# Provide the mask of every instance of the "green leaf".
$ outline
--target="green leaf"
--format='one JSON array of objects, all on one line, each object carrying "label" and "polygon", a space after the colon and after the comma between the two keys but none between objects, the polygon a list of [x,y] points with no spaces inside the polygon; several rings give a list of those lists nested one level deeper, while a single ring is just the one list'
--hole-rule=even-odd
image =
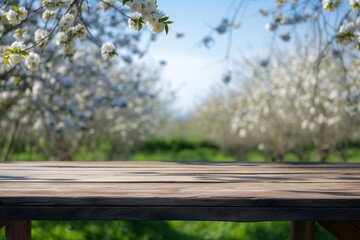
[{"label": "green leaf", "polygon": [[4,66],[7,66],[9,63],[9,59],[10,58],[6,57],[4,59]]},{"label": "green leaf", "polygon": [[165,24],[165,31],[167,35],[169,31],[169,28],[167,24]]},{"label": "green leaf", "polygon": [[10,53],[9,54],[9,49],[6,49],[8,50],[1,55],[4,57],[9,57]]},{"label": "green leaf", "polygon": [[26,57],[30,54],[29,53],[23,50],[19,50],[18,53]]},{"label": "green leaf", "polygon": [[167,16],[162,18],[161,17],[160,22],[164,22],[170,18]]},{"label": "green leaf", "polygon": [[14,5],[13,8],[13,9],[15,12],[19,12],[19,10],[18,6]]},{"label": "green leaf", "polygon": [[350,33],[343,34],[339,34],[335,36],[338,41],[346,41],[344,40],[352,41],[354,40],[356,36],[355,35],[355,34],[350,32]]},{"label": "green leaf", "polygon": [[23,29],[17,29],[16,32],[17,33],[22,35],[23,34],[27,31]]},{"label": "green leaf", "polygon": [[15,84],[18,85],[20,81],[21,80],[19,76],[15,76],[14,79]]}]

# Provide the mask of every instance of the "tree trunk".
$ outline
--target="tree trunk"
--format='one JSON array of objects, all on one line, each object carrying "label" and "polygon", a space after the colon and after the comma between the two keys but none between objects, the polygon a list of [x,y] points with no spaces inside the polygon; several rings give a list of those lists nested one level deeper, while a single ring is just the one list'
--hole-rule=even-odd
[{"label": "tree trunk", "polygon": [[318,161],[321,162],[325,162],[329,154],[330,150],[328,146],[321,146],[318,150]]},{"label": "tree trunk", "polygon": [[20,121],[20,117],[15,123],[15,125],[12,133],[11,134],[10,138],[6,147],[5,148],[5,152],[3,157],[3,161],[10,161],[9,156],[10,158],[10,153],[11,153],[15,138],[18,128]]}]

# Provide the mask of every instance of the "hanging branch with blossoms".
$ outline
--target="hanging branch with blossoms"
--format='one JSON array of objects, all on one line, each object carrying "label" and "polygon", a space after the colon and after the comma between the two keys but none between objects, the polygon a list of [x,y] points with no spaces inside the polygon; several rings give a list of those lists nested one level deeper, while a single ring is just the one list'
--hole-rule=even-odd
[{"label": "hanging branch with blossoms", "polygon": [[[89,24],[85,16],[89,17],[93,15],[99,10],[105,12],[113,10],[112,14],[119,14],[127,19],[129,28],[140,31],[145,23],[153,33],[160,33],[164,31],[168,33],[170,24],[173,23],[165,13],[159,10],[156,0],[124,0],[120,1],[110,0],[89,1],[87,0],[49,0],[37,1],[34,0],[30,1],[25,1],[25,6],[15,5],[16,1],[5,1],[0,6],[0,36],[13,32],[14,41],[2,51],[3,62],[5,66],[12,67],[23,62],[30,71],[37,71],[42,61],[40,57],[51,41],[55,42],[56,46],[63,56],[71,60],[76,52],[76,42],[84,40],[87,37],[97,44],[101,51],[102,56],[105,60],[109,60],[118,54],[114,44],[110,42],[100,43],[100,39],[94,37],[93,31],[101,31],[101,29],[93,29],[93,25]],[[37,22],[38,28],[34,33],[34,38],[30,41],[24,41],[27,32],[26,25],[37,19],[37,15],[41,15],[41,20]]]},{"label": "hanging branch with blossoms", "polygon": [[[316,48],[312,49],[317,52],[319,65],[324,56],[329,50],[333,52],[334,57],[342,59],[344,51],[348,51],[360,50],[360,0],[273,0],[272,3],[274,3],[272,7],[259,9],[258,13],[268,21],[265,25],[265,29],[274,35],[268,39],[279,40],[285,43],[289,43],[294,40],[310,44],[317,43]],[[233,31],[238,29],[243,25],[247,24],[247,19],[243,19],[248,7],[254,1],[244,0],[234,0],[229,7],[228,14],[223,17],[219,22],[219,24],[213,27],[211,33],[205,36],[201,40],[201,45],[210,48],[214,45],[216,39],[214,35],[228,35],[228,39],[223,61],[225,66],[224,74],[222,79],[226,84],[232,79],[230,62],[231,60],[233,40]],[[270,59],[264,59],[263,63],[268,63]]]},{"label": "hanging branch with blossoms", "polygon": [[297,32],[295,27],[302,24],[309,23],[310,27],[309,29],[321,46],[319,46],[321,51],[326,51],[330,45],[338,51],[343,50],[342,47],[350,45],[354,46],[358,48],[360,40],[359,38],[360,22],[359,14],[360,6],[360,0],[346,0],[348,1],[336,0],[308,1],[302,0],[291,1],[285,0],[277,0],[276,3],[277,6],[275,10],[260,10],[261,15],[265,17],[272,16],[272,20],[266,24],[265,28],[270,31],[274,31],[283,28],[282,32],[278,35],[282,40],[287,41],[291,40],[291,35],[299,34],[301,30]]}]

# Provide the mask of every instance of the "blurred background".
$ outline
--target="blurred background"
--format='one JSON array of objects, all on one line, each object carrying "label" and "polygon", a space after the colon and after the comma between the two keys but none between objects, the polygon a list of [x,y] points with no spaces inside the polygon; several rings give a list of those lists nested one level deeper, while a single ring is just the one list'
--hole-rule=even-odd
[{"label": "blurred background", "polygon": [[[126,18],[99,13],[95,16],[85,16],[97,29],[92,33],[100,40],[114,39],[119,55],[108,63],[102,60],[96,45],[89,39],[75,45],[77,52],[70,60],[64,60],[64,53],[58,53],[54,44],[42,56],[45,61],[40,73],[29,74],[19,66],[14,68],[0,67],[0,156],[2,161],[224,161],[279,162],[360,162],[360,83],[359,56],[355,47],[340,45],[333,36],[342,23],[341,12],[335,17],[323,13],[317,7],[320,1],[310,1],[297,7],[275,4],[276,1],[195,1],[158,1],[160,6],[176,22],[171,25],[169,34],[152,35],[148,30],[137,33],[127,29]],[[157,222],[56,222],[34,221],[33,239],[228,239],[289,239],[290,224],[286,222],[266,223],[183,222],[179,221]],[[1,53],[5,46],[13,41],[12,29],[5,26],[0,41]],[[335,239],[317,226],[317,239]],[[25,27],[30,39],[36,30],[37,22]],[[15,1],[20,5],[29,1]]]}]

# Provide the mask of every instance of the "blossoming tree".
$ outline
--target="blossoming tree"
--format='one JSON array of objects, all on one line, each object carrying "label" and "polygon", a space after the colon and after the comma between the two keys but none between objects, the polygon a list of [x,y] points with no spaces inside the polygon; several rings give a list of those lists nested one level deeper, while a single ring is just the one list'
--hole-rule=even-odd
[{"label": "blossoming tree", "polygon": [[239,89],[211,96],[199,109],[197,116],[210,140],[214,141],[229,151],[239,150],[239,156],[243,158],[246,151],[257,149],[262,151],[274,161],[281,161],[286,153],[291,151],[297,154],[300,159],[307,160],[306,149],[307,145],[314,145],[318,153],[319,161],[325,161],[330,151],[334,150],[340,142],[350,138],[359,139],[359,99],[360,86],[358,76],[359,72],[357,67],[358,59],[353,57],[347,66],[347,73],[344,79],[345,72],[338,60],[331,57],[331,53],[325,57],[319,69],[315,68],[317,59],[317,55],[312,55],[303,50],[292,55],[284,52],[274,52],[271,62],[267,66],[259,67],[259,59],[251,60],[247,62],[250,74],[244,74],[242,70],[237,76],[243,83]]},{"label": "blossoming tree", "polygon": [[160,107],[158,84],[160,65],[150,64],[154,70],[140,71],[150,68],[149,64],[140,64],[138,60],[142,59],[147,49],[141,48],[144,38],[154,39],[154,35],[137,33],[145,23],[153,33],[168,31],[168,26],[171,22],[157,7],[156,1],[129,1],[117,2],[109,0],[104,1],[54,0],[45,1],[29,0],[3,1],[0,6],[0,51],[1,55],[0,78],[0,132],[6,136],[4,159],[8,157],[15,135],[27,136],[27,140],[45,139],[46,145],[39,143],[34,144],[50,156],[70,160],[72,153],[93,139],[98,139],[105,134],[111,132],[118,136],[115,146],[119,146],[120,152],[144,139],[152,130],[158,119],[157,111]]}]

